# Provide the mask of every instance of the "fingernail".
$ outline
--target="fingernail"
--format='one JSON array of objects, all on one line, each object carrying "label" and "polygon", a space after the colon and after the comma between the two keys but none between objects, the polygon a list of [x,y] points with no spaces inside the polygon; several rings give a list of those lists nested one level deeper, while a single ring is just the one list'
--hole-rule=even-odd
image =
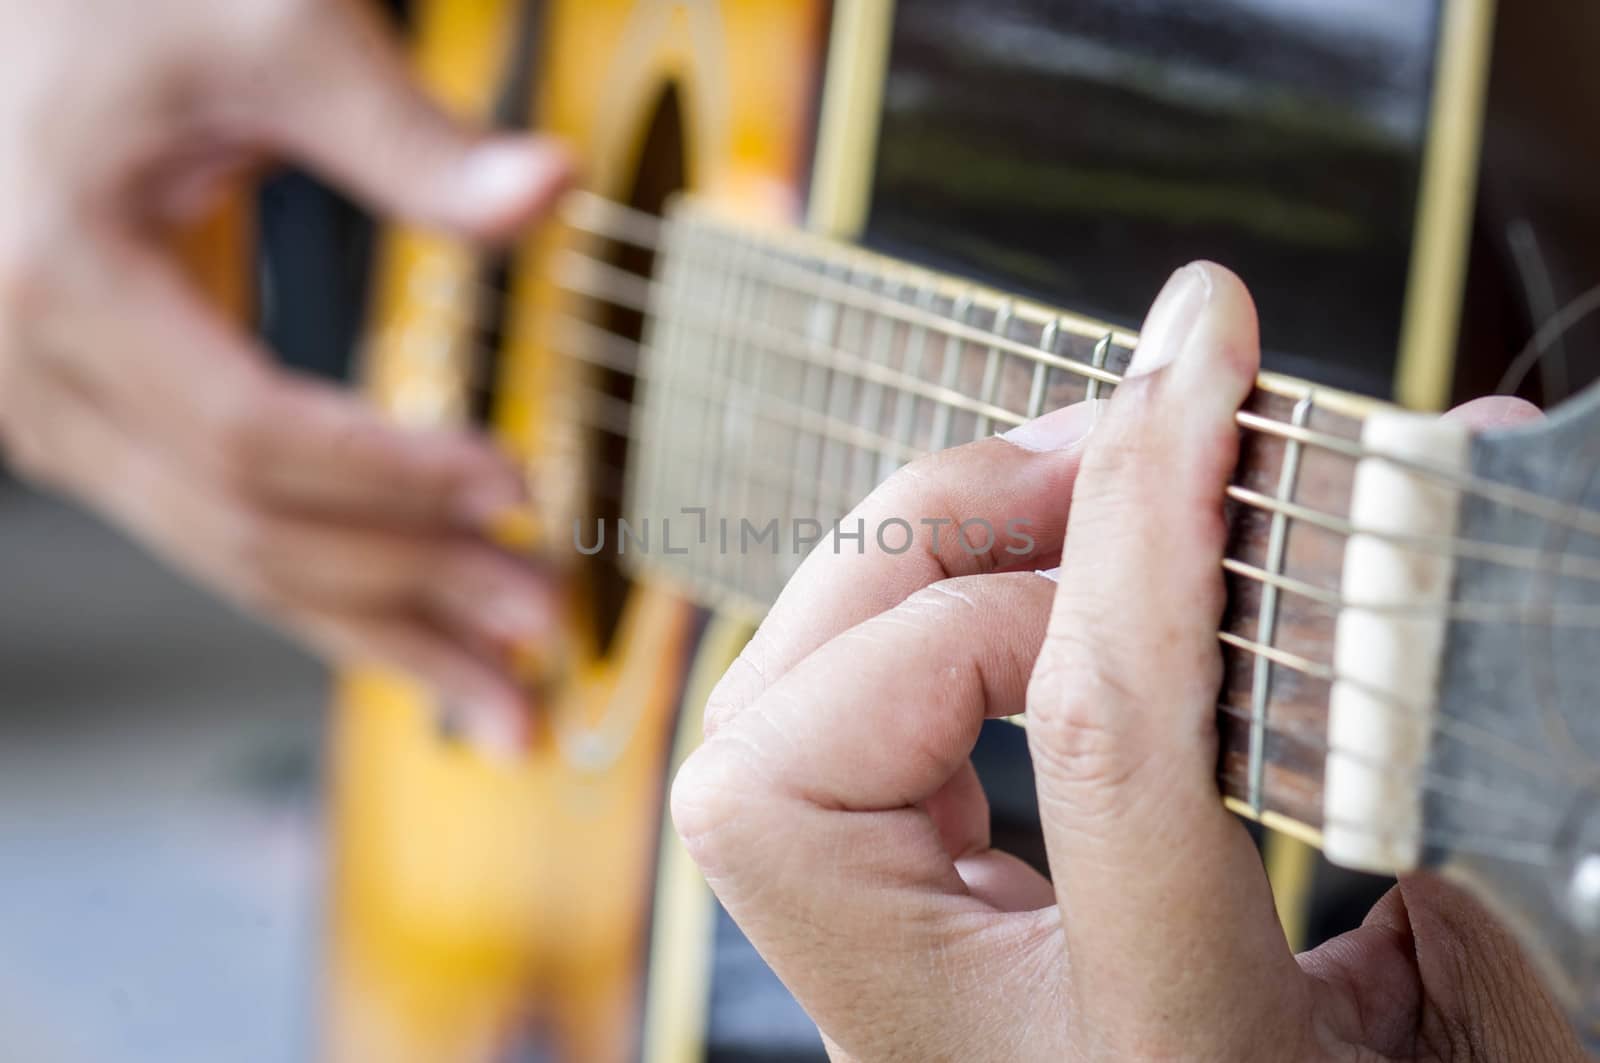
[{"label": "fingernail", "polygon": [[491,216],[522,205],[534,190],[546,180],[553,165],[551,157],[529,143],[501,140],[479,145],[467,156],[460,173],[458,191],[465,208],[476,214]]},{"label": "fingernail", "polygon": [[1065,450],[1080,442],[1089,434],[1098,418],[1103,400],[1091,399],[1058,409],[1022,424],[1003,434],[1002,438],[1015,445],[1031,451],[1044,452]]},{"label": "fingernail", "polygon": [[1170,363],[1183,348],[1186,338],[1197,322],[1211,295],[1212,287],[1209,275],[1200,264],[1188,264],[1174,273],[1163,288],[1147,316],[1127,372],[1128,377],[1152,373]]}]

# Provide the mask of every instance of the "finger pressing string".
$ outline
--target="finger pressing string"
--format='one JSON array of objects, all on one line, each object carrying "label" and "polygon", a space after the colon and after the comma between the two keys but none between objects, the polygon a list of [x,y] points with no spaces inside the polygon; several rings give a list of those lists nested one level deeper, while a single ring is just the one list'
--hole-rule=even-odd
[{"label": "finger pressing string", "polygon": [[[1079,1013],[1094,1015],[1109,1057],[1183,1056],[1190,1025],[1221,1006],[1281,1010],[1304,1002],[1241,989],[1275,968],[1274,994],[1303,994],[1249,836],[1216,799],[1216,693],[1222,668],[1217,632],[1225,595],[1220,565],[1226,540],[1221,501],[1238,453],[1234,414],[1253,384],[1259,354],[1254,309],[1239,279],[1219,267],[1201,263],[1178,272],[1152,308],[1125,384],[1113,397],[1088,447],[1077,487],[1050,629],[1028,692],[1028,729],[1047,850],[1075,974],[1071,987]],[[1240,1022],[1226,1058],[1259,1058],[1269,1046],[1251,1043],[1259,1028],[1246,1015]],[[1136,973],[1162,969],[1182,955],[1185,976],[1154,986]],[[1168,930],[1157,940],[1147,933],[1157,923]]]}]

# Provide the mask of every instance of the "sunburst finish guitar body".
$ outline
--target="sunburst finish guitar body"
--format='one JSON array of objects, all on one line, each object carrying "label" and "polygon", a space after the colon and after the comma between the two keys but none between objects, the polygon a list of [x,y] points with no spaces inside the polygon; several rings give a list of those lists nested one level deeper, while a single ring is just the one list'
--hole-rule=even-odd
[{"label": "sunburst finish guitar body", "polygon": [[[1284,734],[1326,738],[1331,715],[1360,732],[1374,713],[1326,662],[1340,599],[1299,593],[1348,569],[1345,547],[1294,507],[1315,502],[1337,536],[1374,494],[1360,477],[1395,411],[1349,391],[1436,409],[1462,377],[1455,354],[1489,300],[1463,302],[1462,291],[1504,293],[1504,257],[1473,238],[1484,99],[1512,107],[1532,4],[1497,27],[1488,0],[1439,0],[1402,17],[1383,4],[1349,2],[1282,19],[1241,4],[1213,17],[1181,3],[1135,15],[1116,3],[882,3],[437,0],[423,6],[417,57],[427,83],[455,107],[486,120],[534,122],[574,145],[586,187],[559,225],[498,258],[417,232],[390,233],[380,271],[367,370],[370,392],[401,420],[437,425],[482,415],[529,470],[538,504],[503,534],[561,572],[570,604],[560,636],[524,663],[542,708],[535,746],[522,761],[493,763],[441,734],[444,709],[398,676],[369,672],[344,677],[336,724],[328,1055],[339,1060],[489,1061],[548,1046],[561,1058],[695,1060],[716,1049],[717,949],[732,939],[691,868],[657,832],[669,766],[693,742],[703,696],[798,557],[672,550],[663,523],[693,529],[692,515],[832,521],[899,463],[1115,386],[1143,300],[1186,257],[1224,257],[1257,286],[1271,365],[1312,381],[1267,378],[1243,415],[1250,438],[1237,482],[1220,787],[1235,809],[1358,865],[1391,870],[1420,862],[1433,812],[1414,794],[1394,793],[1394,835],[1379,846],[1367,807],[1384,784]],[[1430,470],[1446,464],[1460,489],[1466,442],[1459,436],[1394,442]],[[1443,633],[1388,625],[1374,638],[1416,638],[1418,660],[1438,656]],[[656,541],[622,542],[621,519],[655,521]],[[610,547],[589,551],[572,528],[611,529]],[[1389,730],[1385,738],[1417,756],[1430,736]],[[1027,772],[1001,757],[995,797]],[[867,242],[880,256],[816,238],[815,232]],[[1361,811],[1352,834],[1327,802]],[[1402,499],[1432,485],[1401,482]]]}]

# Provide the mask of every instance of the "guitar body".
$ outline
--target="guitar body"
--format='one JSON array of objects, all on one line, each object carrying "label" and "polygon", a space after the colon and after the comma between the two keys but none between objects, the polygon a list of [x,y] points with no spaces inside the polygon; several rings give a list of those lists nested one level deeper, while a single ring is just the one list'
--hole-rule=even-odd
[{"label": "guitar body", "polygon": [[[497,764],[440,735],[440,706],[400,676],[368,671],[345,676],[337,699],[333,765],[333,861],[326,1055],[336,1060],[434,1063],[497,1059],[540,1046],[573,1060],[625,1060],[636,1050],[650,891],[673,727],[706,614],[666,587],[635,583],[609,563],[561,565],[571,602],[558,649],[529,675],[542,703],[533,747],[522,761]],[[551,0],[529,21],[520,3],[438,0],[419,12],[418,63],[429,86],[461,111],[486,118],[515,37],[535,24],[540,38],[531,110],[538,124],[574,147],[586,187],[653,210],[678,187],[690,187],[752,217],[791,218],[801,203],[823,19],[814,2],[775,0],[722,5]],[[396,416],[423,424],[466,418],[476,407],[474,374],[493,373],[494,398],[487,412],[502,443],[527,465],[541,495],[543,526],[506,529],[511,540],[547,537],[564,546],[573,515],[614,506],[615,486],[598,490],[583,458],[616,450],[583,416],[586,395],[615,386],[568,366],[550,327],[566,303],[554,280],[563,235],[553,229],[534,236],[497,269],[486,270],[480,252],[425,233],[389,233],[378,274],[367,387]],[[484,322],[483,288],[505,287],[497,322]],[[503,338],[481,358],[486,324]]]}]

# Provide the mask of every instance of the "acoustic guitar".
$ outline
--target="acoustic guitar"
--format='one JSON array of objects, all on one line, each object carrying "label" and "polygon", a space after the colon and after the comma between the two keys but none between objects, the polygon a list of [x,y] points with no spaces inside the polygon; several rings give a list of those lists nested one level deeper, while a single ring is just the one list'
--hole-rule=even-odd
[{"label": "acoustic guitar", "polygon": [[[1388,873],[1427,865],[1462,879],[1516,927],[1578,1022],[1592,1022],[1600,872],[1593,834],[1595,605],[1586,590],[1600,565],[1593,392],[1533,429],[1477,437],[1385,402],[1435,409],[1477,375],[1510,368],[1551,399],[1582,382],[1573,364],[1513,357],[1536,319],[1535,357],[1579,335],[1564,290],[1595,261],[1579,197],[1550,196],[1518,212],[1523,240],[1483,235],[1505,172],[1564,149],[1555,117],[1533,126],[1509,118],[1550,92],[1548,64],[1528,65],[1528,40],[1600,34],[1589,14],[1535,3],[1496,18],[1485,0],[1444,0],[1409,13],[1366,1],[1289,12],[1240,0],[1198,15],[1192,5],[915,3],[480,2],[424,5],[418,63],[436,92],[484,120],[528,118],[575,144],[586,179],[556,225],[499,259],[422,233],[391,232],[380,276],[367,376],[372,394],[400,419],[431,424],[484,416],[528,468],[539,502],[504,537],[562,570],[571,605],[560,641],[523,662],[541,706],[538,740],[523,762],[494,763],[451,741],[426,693],[387,673],[346,676],[338,710],[327,1050],[337,1060],[478,1060],[546,1049],[570,1059],[737,1057],[743,1035],[726,1011],[736,937],[660,822],[664,782],[698,735],[698,706],[807,548],[848,526],[851,506],[903,462],[1115,388],[1137,338],[1126,328],[1172,266],[1202,254],[1229,261],[1257,288],[1271,368],[1238,417],[1245,448],[1230,494],[1219,792],[1234,810],[1347,866]],[[1558,87],[1570,123],[1600,94],[1577,63]],[[1505,153],[1497,129],[1544,133]]]}]

